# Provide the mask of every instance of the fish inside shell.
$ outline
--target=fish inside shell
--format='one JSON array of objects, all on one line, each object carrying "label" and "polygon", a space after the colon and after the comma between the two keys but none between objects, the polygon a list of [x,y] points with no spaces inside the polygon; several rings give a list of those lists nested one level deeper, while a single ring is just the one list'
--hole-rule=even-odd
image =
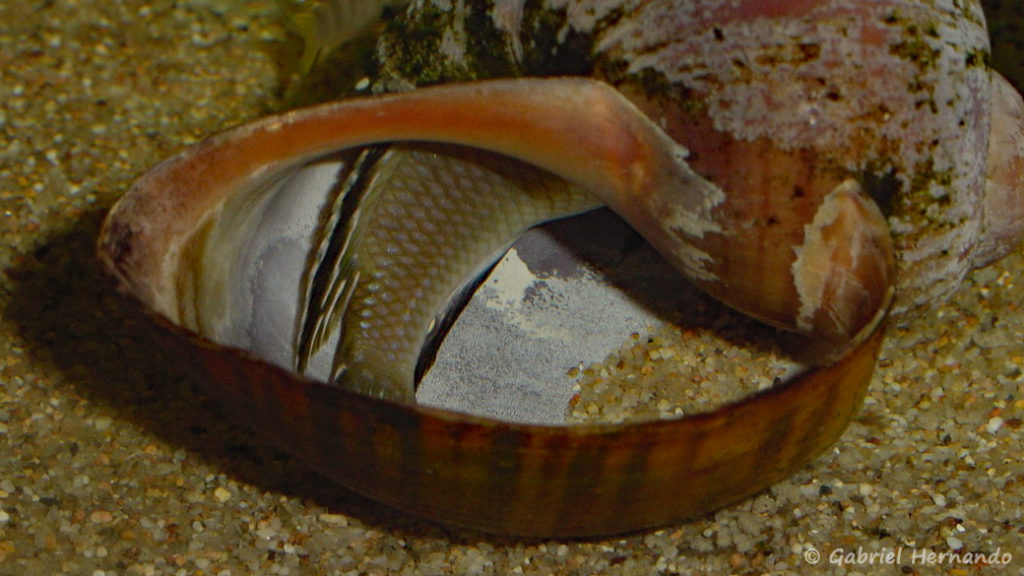
[{"label": "fish inside shell", "polygon": [[[411,402],[423,342],[442,325],[449,298],[472,285],[474,278],[528,222],[606,203],[649,240],[677,271],[709,277],[707,265],[730,246],[712,243],[710,253],[688,242],[715,227],[714,210],[722,191],[688,169],[684,151],[616,91],[598,80],[530,79],[447,86],[394,95],[341,101],[258,120],[208,139],[153,167],[113,208],[101,231],[99,255],[121,289],[169,325],[167,345],[204,371],[206,388],[229,412],[324,475],[368,497],[436,521],[498,533],[550,537],[592,536],[633,531],[696,517],[753,494],[787,476],[832,444],[849,424],[865,394],[880,347],[892,291],[889,281],[892,263],[882,216],[852,183],[836,188],[815,217],[797,270],[816,273],[812,321],[812,337],[842,342],[834,354],[783,383],[702,414],[633,422],[554,425],[488,417]],[[475,257],[433,275],[414,276],[399,266],[376,268],[367,254],[410,265],[451,264],[423,251],[424,233],[449,238],[473,237]],[[436,217],[421,229],[406,203],[441,203],[445,197],[481,203],[484,219]],[[390,181],[441,169],[441,198],[412,198]],[[401,291],[402,302],[386,301],[375,281]],[[328,374],[321,381],[297,373],[302,364]],[[458,178],[492,183],[464,192]],[[379,348],[381,329],[398,344]]]},{"label": "fish inside shell", "polygon": [[[134,287],[158,313],[214,342],[248,350],[259,357],[302,374],[374,396],[412,401],[426,343],[449,323],[452,307],[522,232],[540,223],[607,205],[624,217],[681,273],[716,282],[707,269],[730,246],[724,241],[707,250],[690,243],[710,232],[733,234],[716,223],[714,210],[724,193],[688,168],[685,151],[614,90],[602,83],[583,79],[497,81],[338,102],[263,120],[212,139],[153,169],[113,211],[103,239],[112,267],[128,285],[141,276],[133,269],[150,268],[165,281]],[[892,258],[883,216],[853,181],[831,193],[812,222],[792,224],[808,227],[808,241],[794,253],[763,255],[787,259],[808,293],[786,326],[844,344],[877,317],[890,281]],[[158,241],[139,241],[140,234]]]},{"label": "fish inside shell", "polygon": [[192,261],[197,299],[189,326],[215,341],[250,350],[257,356],[315,379],[332,382],[344,378],[345,386],[380,396],[387,393],[385,382],[403,382],[409,395],[426,359],[418,352],[443,329],[486,271],[525,230],[541,222],[582,212],[597,206],[592,197],[543,171],[505,157],[470,148],[406,144],[355,150],[318,160],[250,194],[233,196],[196,239],[199,257]]},{"label": "fish inside shell", "polygon": [[[756,111],[772,122],[741,125],[767,131],[762,156],[700,115],[707,110],[639,90],[649,84],[554,78],[449,85],[396,95],[342,101],[270,117],[213,137],[154,168],[114,207],[101,235],[100,256],[123,290],[171,323],[193,329],[169,331],[210,377],[208,390],[239,416],[322,473],[370,497],[435,520],[494,532],[540,536],[591,536],[629,531],[700,516],[752,494],[793,473],[836,441],[861,405],[882,340],[885,317],[894,293],[893,249],[885,219],[869,195],[872,182],[861,170],[823,161],[834,148],[858,160],[907,158],[873,149],[875,132],[854,121],[840,127],[867,136],[866,147],[790,147],[771,125],[807,119],[783,98],[766,108],[733,100],[715,108],[722,113]],[[607,205],[647,239],[675,269],[737,308],[835,347],[838,352],[786,382],[707,413],[655,421],[552,426],[489,419],[410,403],[425,341],[444,329],[450,307],[522,228],[598,204]],[[965,61],[959,48],[983,47],[983,21],[962,18],[951,4],[888,0],[859,3],[823,2],[804,12],[800,3],[669,0],[636,4],[596,1],[562,13],[582,32],[595,13],[586,6],[638,8],[618,22],[626,27],[596,45],[625,56],[629,75],[651,66],[685,64],[677,44],[710,36],[713,56],[728,57],[717,42],[727,39],[743,54],[776,48],[776,21],[756,14],[779,11],[848,48],[828,27],[863,22],[874,40],[828,63],[860,62],[880,57],[894,82],[878,85],[900,97],[907,67],[928,68],[921,78],[975,97],[937,100],[958,108],[974,140],[951,135],[942,150],[958,167],[965,156],[973,184],[988,172],[997,191],[1017,180],[1019,109],[1009,133],[988,137],[989,74],[981,59]],[[465,175],[495,184],[482,190],[502,211],[479,211],[488,218],[408,218],[408,207],[448,198],[481,201],[458,184]],[[910,13],[910,23],[942,16],[941,34],[925,41],[951,47],[937,68],[890,44],[906,32],[888,8]],[[521,0],[487,3],[426,0],[410,4],[407,16],[455,5],[489,12],[503,33],[528,25]],[[418,277],[377,263],[439,264],[420,248],[472,236],[471,258]],[[712,80],[711,87],[771,84],[800,86],[779,71],[813,79],[786,60],[771,73]],[[722,28],[693,21],[697,34],[662,16],[690,4],[724,11]],[[730,180],[782,173],[817,176],[814,189],[730,184]],[[921,137],[919,107],[910,106],[908,123],[884,124],[902,135]],[[726,136],[737,165],[701,144],[707,134]],[[649,42],[656,61],[632,57],[632,40]],[[435,199],[414,198],[403,182],[418,172],[413,188],[440,193]],[[770,38],[767,43],[745,40],[748,20]],[[916,168],[885,163],[912,185]],[[863,72],[838,77],[846,87],[862,86]],[[974,260],[967,252],[943,250],[946,259]],[[692,68],[676,70],[683,94]],[[1005,250],[1001,238],[986,246],[986,255]],[[986,227],[959,210],[970,231]],[[525,55],[532,47],[525,37],[511,52]],[[986,136],[1007,156],[986,154]],[[818,104],[842,108],[845,101],[818,98]],[[934,121],[925,128],[944,134],[949,125]],[[874,19],[843,11],[866,7]],[[727,75],[732,66],[707,68]]]}]

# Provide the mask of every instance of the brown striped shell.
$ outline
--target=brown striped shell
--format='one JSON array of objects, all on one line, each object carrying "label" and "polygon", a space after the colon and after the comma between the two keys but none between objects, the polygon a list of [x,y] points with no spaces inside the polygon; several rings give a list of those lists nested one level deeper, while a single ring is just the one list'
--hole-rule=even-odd
[{"label": "brown striped shell", "polygon": [[[509,99],[522,101],[521,81],[418,90],[407,95],[341,101],[266,119],[234,129],[192,147],[150,170],[112,210],[100,235],[100,257],[124,290],[171,327],[184,354],[196,355],[208,372],[210,389],[245,420],[329,476],[363,494],[432,519],[496,532],[541,536],[583,536],[635,530],[697,515],[756,492],[785,476],[833,442],[852,417],[866,389],[878,350],[890,290],[880,286],[870,314],[833,362],[798,375],[792,382],[708,414],[655,422],[612,425],[555,426],[515,424],[359,394],[278,368],[244,350],[207,340],[197,301],[222,295],[223,284],[201,282],[204,261],[232,260],[235,246],[250,247],[247,241],[214,242],[210,231],[229,206],[261,205],[262,193],[293,172],[334,151],[397,134],[420,138],[422,131],[447,141],[478,142],[543,163],[552,155],[548,148],[521,147],[520,137],[494,138],[488,128],[496,123],[516,128],[508,132],[520,136],[536,131],[523,116],[509,115]],[[625,151],[624,183],[632,183],[658,163],[631,161],[644,148],[674,166],[676,156],[660,157],[659,134],[629,122],[611,121],[610,126],[631,135],[625,148],[618,139],[570,140],[582,163],[582,181],[600,176]],[[549,80],[549,91],[567,90],[584,109],[607,108],[611,117],[635,118],[634,109],[606,85],[580,80]],[[844,238],[859,238],[857,222],[878,229],[876,216],[842,200],[835,232],[825,225],[821,233],[847,247]],[[445,115],[425,114],[440,100],[453,106]],[[247,221],[232,211],[229,229],[247,229]],[[881,282],[889,277],[883,251]],[[560,150],[557,139],[543,138]],[[539,126],[550,127],[544,115]]]}]

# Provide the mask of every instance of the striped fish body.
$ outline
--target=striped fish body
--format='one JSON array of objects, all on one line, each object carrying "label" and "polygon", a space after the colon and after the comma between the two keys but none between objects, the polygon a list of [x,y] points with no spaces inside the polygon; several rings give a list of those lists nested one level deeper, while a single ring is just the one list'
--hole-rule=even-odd
[{"label": "striped fish body", "polygon": [[305,274],[310,281],[297,361],[300,370],[313,377],[339,382],[343,387],[376,396],[413,400],[414,390],[425,348],[429,355],[432,334],[438,337],[480,278],[521,233],[539,223],[585,211],[596,206],[596,200],[552,175],[507,157],[464,148],[397,145],[373,152],[358,166],[360,175],[345,178],[337,212],[345,217],[328,220],[334,229],[317,233],[330,245],[320,250],[315,270]]}]

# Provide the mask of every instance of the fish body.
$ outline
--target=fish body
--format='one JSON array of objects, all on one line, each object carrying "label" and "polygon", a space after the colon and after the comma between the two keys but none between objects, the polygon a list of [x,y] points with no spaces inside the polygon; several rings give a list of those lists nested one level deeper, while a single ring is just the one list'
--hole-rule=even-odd
[{"label": "fish body", "polygon": [[[309,293],[303,337],[298,348],[299,371],[364,393],[413,401],[417,370],[425,348],[431,347],[431,332],[443,328],[465,299],[466,293],[523,232],[538,223],[580,213],[600,205],[593,198],[550,174],[506,157],[466,148],[390,146],[374,159],[365,182],[355,181],[344,193],[361,195],[351,213],[337,222],[345,239],[333,258],[320,259]],[[304,370],[316,351],[333,351],[329,372]],[[333,338],[333,346],[322,346]]]}]

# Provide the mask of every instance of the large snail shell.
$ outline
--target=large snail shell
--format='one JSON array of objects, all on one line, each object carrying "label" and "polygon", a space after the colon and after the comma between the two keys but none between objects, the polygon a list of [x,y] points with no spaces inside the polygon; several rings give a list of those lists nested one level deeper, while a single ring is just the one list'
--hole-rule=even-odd
[{"label": "large snail shell", "polygon": [[[998,126],[1007,136],[989,135],[994,90],[1001,111],[1018,95],[987,68],[988,39],[980,3],[937,0],[825,1],[821,2],[680,0],[658,2],[548,1],[537,4],[504,0],[485,13],[468,2],[419,2],[389,28],[378,48],[388,87],[503,75],[589,74],[610,81],[691,152],[690,165],[728,192],[721,213],[731,229],[755,230],[714,266],[717,276],[731,279],[729,288],[705,282],[705,289],[739,309],[781,325],[786,303],[800,300],[789,270],[766,268],[765,254],[801,245],[805,231],[778,223],[808,222],[826,194],[846,178],[857,180],[885,211],[895,243],[899,264],[896,312],[910,311],[942,301],[958,287],[967,271],[1020,244],[1021,187],[1007,181],[1020,171],[1001,168],[1020,158],[1020,147],[1002,143],[1021,134],[1020,120]],[[484,39],[466,30],[466,22],[483,21],[494,27]],[[986,174],[994,171],[1006,174],[987,194],[994,209],[986,209]],[[763,278],[780,287],[771,305],[763,303]],[[437,36],[411,33],[437,29]],[[989,156],[990,138],[999,152]]]}]

